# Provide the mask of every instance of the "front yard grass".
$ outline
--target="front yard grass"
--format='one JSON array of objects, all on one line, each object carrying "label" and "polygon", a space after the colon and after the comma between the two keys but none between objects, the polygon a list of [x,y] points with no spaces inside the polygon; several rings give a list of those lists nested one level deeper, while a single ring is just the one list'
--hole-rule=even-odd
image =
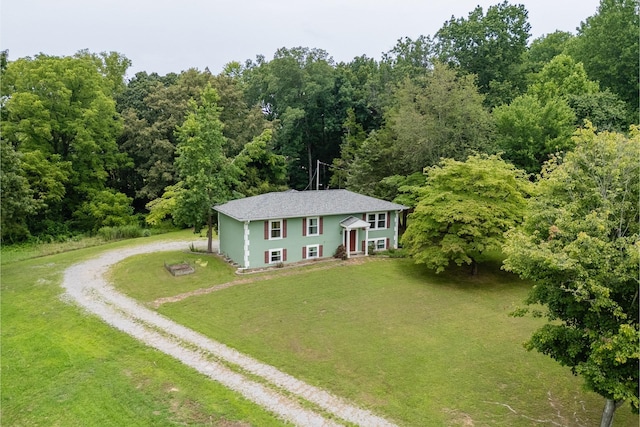
[{"label": "front yard grass", "polygon": [[158,351],[149,348],[62,299],[61,279],[65,268],[84,259],[96,256],[105,250],[146,243],[156,240],[195,239],[190,231],[113,243],[46,256],[35,250],[25,254],[13,248],[14,261],[3,260],[1,273],[0,330],[0,360],[1,364],[0,395],[0,426],[173,426],[177,425],[256,426],[279,426],[284,424],[262,408]]},{"label": "front yard grass", "polygon": [[[598,396],[584,391],[581,380],[545,356],[523,350],[522,343],[540,323],[539,319],[510,317],[508,313],[524,299],[529,285],[495,267],[482,269],[479,277],[469,277],[466,269],[443,275],[433,275],[406,259],[374,259],[356,264],[286,276],[239,286],[161,306],[158,311],[185,325],[313,384],[327,389],[402,425],[421,426],[466,425],[486,426],[573,425],[597,425],[604,401]],[[635,426],[639,421],[625,405],[616,416],[616,426]]]},{"label": "front yard grass", "polygon": [[[237,280],[238,276],[233,272],[236,270],[219,257],[202,253],[190,253],[183,251],[174,251],[172,252],[162,252],[132,256],[122,261],[109,272],[109,280],[117,284],[120,291],[134,298],[144,302],[149,302],[156,299]],[[174,276],[164,268],[164,264],[182,263],[187,262],[195,269],[195,273],[182,276]]]}]

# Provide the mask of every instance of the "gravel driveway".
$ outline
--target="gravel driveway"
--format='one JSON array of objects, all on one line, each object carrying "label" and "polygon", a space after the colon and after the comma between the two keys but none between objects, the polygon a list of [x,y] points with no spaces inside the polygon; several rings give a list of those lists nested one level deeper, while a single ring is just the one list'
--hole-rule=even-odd
[{"label": "gravel driveway", "polygon": [[[118,292],[105,280],[104,275],[111,266],[133,255],[162,251],[187,250],[191,242],[160,242],[106,252],[96,258],[76,264],[65,270],[63,282],[66,298],[74,301],[112,326],[136,338],[144,343],[173,357],[276,414],[282,419],[300,426],[339,426],[341,421],[363,426],[393,426],[394,424],[323,390],[308,384],[274,368],[176,323]],[[310,402],[323,410],[314,411],[300,404],[300,399]],[[261,378],[259,382],[248,378],[243,371]],[[331,419],[327,418],[326,413],[332,414]],[[203,242],[192,242],[199,245]]]}]

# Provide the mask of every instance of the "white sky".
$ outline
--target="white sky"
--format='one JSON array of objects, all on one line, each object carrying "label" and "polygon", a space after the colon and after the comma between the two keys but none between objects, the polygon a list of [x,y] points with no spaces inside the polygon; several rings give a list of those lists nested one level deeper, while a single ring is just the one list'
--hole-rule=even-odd
[{"label": "white sky", "polygon": [[[0,50],[9,49],[9,60],[41,53],[60,56],[72,54],[85,47],[92,52],[117,51],[134,62],[128,73],[130,77],[139,71],[156,72],[162,75],[192,68],[203,70],[207,65],[214,74],[219,73],[225,64],[234,61],[244,62],[261,54],[270,60],[278,48],[299,46],[324,49],[338,62],[348,62],[357,56],[364,55],[379,60],[382,53],[391,49],[400,37],[416,38],[420,35],[432,36],[452,16],[465,18],[478,4],[486,11],[490,5],[499,4],[501,0],[262,0],[0,0]],[[510,4],[524,4],[529,13],[532,39],[559,30],[574,33],[582,21],[596,13],[600,0],[511,0]]]}]

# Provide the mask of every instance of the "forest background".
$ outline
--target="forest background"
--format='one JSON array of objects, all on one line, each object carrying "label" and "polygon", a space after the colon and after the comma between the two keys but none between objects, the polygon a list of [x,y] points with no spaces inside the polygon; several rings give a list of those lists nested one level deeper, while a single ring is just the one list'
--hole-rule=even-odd
[{"label": "forest background", "polygon": [[[13,60],[5,50],[1,59],[0,102],[2,205],[2,242],[65,240],[81,234],[94,234],[107,227],[146,227],[168,221],[176,225],[200,227],[208,221],[207,213],[193,207],[288,188],[302,190],[320,188],[344,188],[389,200],[403,197],[403,188],[425,185],[424,170],[446,158],[462,161],[474,153],[496,154],[529,174],[533,181],[550,155],[573,150],[572,135],[588,121],[599,131],[628,132],[630,125],[638,123],[639,25],[637,2],[626,0],[602,0],[596,13],[582,23],[576,34],[558,31],[531,41],[528,13],[524,6],[501,3],[484,10],[478,6],[465,17],[450,19],[433,35],[401,39],[378,60],[362,55],[349,62],[334,62],[329,53],[321,49],[300,47],[278,49],[270,60],[261,55],[244,62],[230,62],[219,75],[195,69],[163,75],[142,71],[125,80],[130,61],[122,53],[81,51],[66,58],[43,54]],[[205,129],[213,132],[204,139],[216,143],[198,148],[202,156],[188,156],[189,148],[196,146]]]}]

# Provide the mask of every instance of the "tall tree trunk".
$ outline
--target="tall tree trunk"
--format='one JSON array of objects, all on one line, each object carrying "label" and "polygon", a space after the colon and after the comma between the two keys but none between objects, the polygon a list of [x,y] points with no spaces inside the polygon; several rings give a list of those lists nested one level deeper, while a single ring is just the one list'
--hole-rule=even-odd
[{"label": "tall tree trunk", "polygon": [[471,275],[476,276],[478,273],[478,264],[475,259],[472,259],[471,266]]},{"label": "tall tree trunk", "polygon": [[207,234],[208,240],[208,253],[212,253],[213,252],[212,245],[212,230],[213,232],[212,222],[213,222],[211,209],[209,209],[208,220],[208,230]]},{"label": "tall tree trunk", "polygon": [[622,405],[624,401],[620,400],[616,401],[612,399],[606,399],[605,405],[602,416],[601,420],[600,427],[612,427],[613,423],[614,415],[617,408]]}]

